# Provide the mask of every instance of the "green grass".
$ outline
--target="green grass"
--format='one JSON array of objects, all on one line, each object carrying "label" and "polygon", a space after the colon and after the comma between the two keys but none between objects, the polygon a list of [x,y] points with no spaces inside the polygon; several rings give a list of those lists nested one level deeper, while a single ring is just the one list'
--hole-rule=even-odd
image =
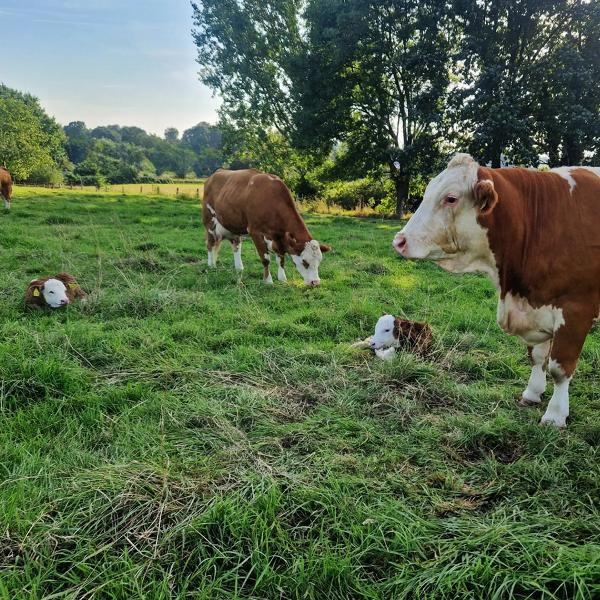
[{"label": "green grass", "polygon": [[[262,285],[259,259],[250,242],[244,244],[245,273],[239,279],[233,270],[231,249],[223,246],[218,270],[207,269],[198,205],[192,200],[18,190],[11,213],[0,214],[3,284],[0,289],[0,598],[372,599],[600,598],[600,454],[600,333],[589,336],[572,389],[571,421],[566,432],[537,426],[543,409],[518,409],[514,401],[528,378],[525,348],[495,326],[495,291],[483,276],[452,277],[430,264],[403,262],[395,257],[389,243],[399,223],[314,215],[305,217],[314,235],[335,249],[323,259],[320,289],[306,289],[288,263],[289,284]],[[379,315],[388,312],[431,323],[437,348],[425,359],[405,352],[388,364],[348,345],[370,334]],[[91,296],[65,311],[27,313],[22,306],[24,289],[31,278],[64,270],[73,273]]]}]

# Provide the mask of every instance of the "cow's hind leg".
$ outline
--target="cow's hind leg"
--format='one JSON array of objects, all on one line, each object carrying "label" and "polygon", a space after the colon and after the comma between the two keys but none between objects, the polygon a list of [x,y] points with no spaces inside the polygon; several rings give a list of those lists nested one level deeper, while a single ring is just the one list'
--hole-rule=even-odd
[{"label": "cow's hind leg", "polygon": [[5,185],[6,186],[2,186],[2,188],[0,192],[3,198],[4,203],[4,207],[6,210],[10,209],[11,205],[11,199],[12,191],[11,186]]},{"label": "cow's hind leg", "polygon": [[255,245],[261,261],[263,265],[263,281],[268,284],[273,284],[273,280],[270,271],[270,257],[265,239],[262,234],[249,232]]},{"label": "cow's hind leg", "polygon": [[216,267],[218,255],[221,243],[221,239],[216,238],[210,231],[207,231],[207,236],[206,241],[208,256],[208,267]]},{"label": "cow's hind leg", "polygon": [[548,370],[554,381],[554,391],[546,411],[541,420],[541,424],[552,425],[561,428],[566,427],[566,420],[569,415],[569,385],[576,367],[577,362],[587,334],[592,324],[594,315],[586,319],[584,311],[574,311],[569,314],[563,314],[565,322],[555,334],[551,349],[548,364]]},{"label": "cow's hind leg", "polygon": [[235,269],[238,271],[242,271],[244,268],[241,257],[241,250],[242,240],[239,236],[230,240],[232,245],[233,250],[234,262]]},{"label": "cow's hind leg", "polygon": [[522,394],[522,397],[519,403],[522,406],[529,406],[541,403],[541,396],[544,392],[546,388],[546,365],[551,345],[551,340],[544,342],[528,348],[528,351],[532,367],[531,373],[527,387]]}]

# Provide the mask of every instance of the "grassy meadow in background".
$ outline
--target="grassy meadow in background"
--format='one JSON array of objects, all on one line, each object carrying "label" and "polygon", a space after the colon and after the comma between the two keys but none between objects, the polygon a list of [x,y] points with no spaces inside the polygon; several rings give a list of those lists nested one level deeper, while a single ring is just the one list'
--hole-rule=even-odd
[{"label": "grassy meadow in background", "polygon": [[[570,425],[565,432],[537,426],[546,403],[541,408],[519,409],[515,402],[529,375],[524,345],[502,333],[495,324],[496,292],[483,276],[451,276],[431,264],[400,261],[390,246],[399,222],[310,214],[305,217],[314,236],[335,248],[323,258],[320,289],[306,289],[288,259],[289,284],[262,285],[260,262],[251,241],[243,244],[244,274],[234,272],[230,245],[223,245],[218,269],[208,270],[198,203],[193,199],[18,189],[11,212],[0,214],[0,241],[3,275],[0,291],[0,598],[279,599],[475,599],[482,598],[583,599],[600,597],[600,332],[589,335],[572,388]],[[402,352],[389,364],[348,346],[371,334],[378,316],[387,312],[432,324],[437,347],[425,358]],[[32,278],[65,270],[77,276],[90,299],[62,311],[29,313],[23,309],[23,291]]]}]

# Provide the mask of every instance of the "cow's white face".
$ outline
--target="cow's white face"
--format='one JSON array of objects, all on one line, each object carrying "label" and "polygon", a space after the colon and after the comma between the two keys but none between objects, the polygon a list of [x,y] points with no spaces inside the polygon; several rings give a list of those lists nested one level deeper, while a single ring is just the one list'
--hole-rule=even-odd
[{"label": "cow's white face", "polygon": [[371,348],[374,349],[389,348],[395,346],[397,341],[394,334],[395,324],[395,317],[392,315],[384,315],[378,319],[375,329],[375,333],[371,340]]},{"label": "cow's white face", "polygon": [[322,252],[320,244],[315,240],[307,242],[302,252],[298,255],[291,254],[291,257],[299,273],[303,278],[305,284],[312,287],[318,286],[320,283],[319,273],[318,269],[322,259]]},{"label": "cow's white face", "polygon": [[42,287],[42,294],[46,303],[53,308],[57,308],[69,304],[69,299],[66,293],[66,287],[63,282],[57,279],[48,279]]},{"label": "cow's white face", "polygon": [[467,154],[457,154],[450,162],[445,170],[433,179],[427,186],[422,203],[403,229],[395,235],[393,246],[404,258],[432,260],[447,270],[458,273],[474,271],[483,271],[491,274],[495,267],[495,261],[490,249],[486,231],[476,220],[481,211],[481,205],[476,202],[475,188],[478,183],[478,164]]}]

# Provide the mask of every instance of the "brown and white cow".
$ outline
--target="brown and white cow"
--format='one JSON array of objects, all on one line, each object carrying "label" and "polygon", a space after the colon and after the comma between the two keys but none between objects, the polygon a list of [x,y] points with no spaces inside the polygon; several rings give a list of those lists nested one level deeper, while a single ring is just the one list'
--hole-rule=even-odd
[{"label": "brown and white cow", "polygon": [[235,269],[243,270],[241,255],[242,236],[248,235],[252,238],[264,268],[264,281],[269,284],[273,283],[270,271],[270,252],[276,255],[279,282],[287,280],[284,268],[284,255],[288,253],[307,286],[320,285],[319,270],[323,252],[329,251],[331,247],[321,244],[313,239],[299,213],[289,190],[279,177],[253,169],[235,171],[219,170],[209,177],[204,186],[203,221],[205,226],[209,266],[215,267],[221,242],[225,239],[230,241],[233,247]]},{"label": "brown and white cow", "polygon": [[525,405],[539,404],[546,387],[546,369],[554,380],[554,392],[540,423],[564,428],[569,412],[569,385],[588,331],[599,314],[600,304],[600,168],[564,167],[547,172],[516,168],[492,169],[481,167],[468,155],[458,154],[451,160],[446,169],[428,184],[422,204],[393,241],[394,248],[405,258],[434,260],[441,267],[453,273],[483,272],[488,274],[499,291],[497,321],[504,331],[522,338],[528,346],[533,372],[520,401]]},{"label": "brown and white cow", "polygon": [[12,189],[13,183],[12,178],[9,171],[5,168],[0,166],[0,193],[4,200],[4,205],[5,209],[10,209],[11,205],[12,197]]}]

